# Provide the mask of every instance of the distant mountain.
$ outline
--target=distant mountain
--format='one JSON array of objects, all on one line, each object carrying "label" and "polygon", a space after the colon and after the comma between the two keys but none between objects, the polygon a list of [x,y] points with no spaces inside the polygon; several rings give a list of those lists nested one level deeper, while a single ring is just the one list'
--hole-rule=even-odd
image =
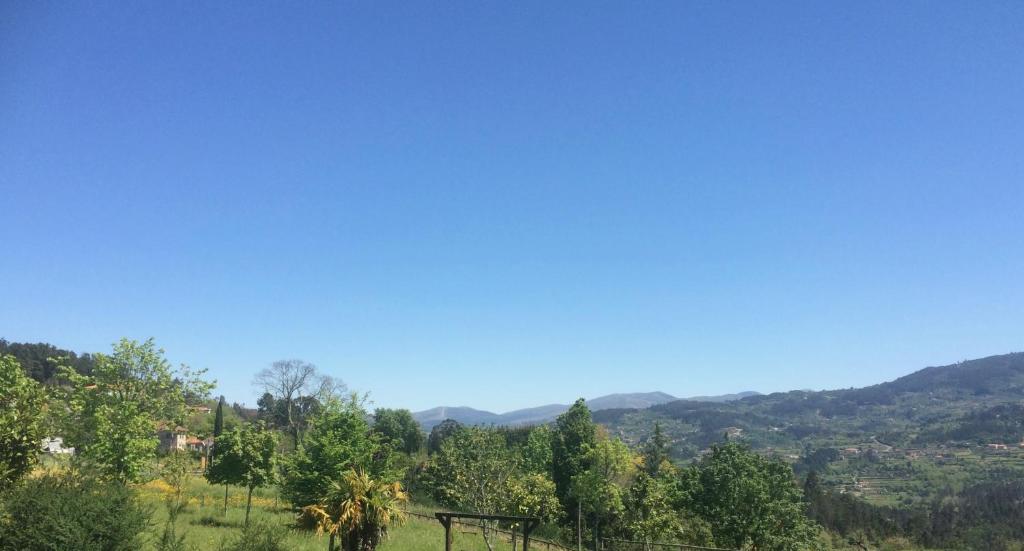
[{"label": "distant mountain", "polygon": [[454,419],[464,424],[496,424],[497,420],[500,416],[494,413],[475,409],[467,407],[448,407],[442,406],[414,413],[414,418],[427,430],[437,424],[447,419]]},{"label": "distant mountain", "polygon": [[[569,408],[568,404],[550,404],[541,406],[516,410],[501,414],[465,407],[438,407],[423,411],[413,413],[414,418],[420,423],[424,430],[428,431],[435,425],[449,418],[468,425],[520,425],[550,422]],[[586,402],[592,411],[628,409],[643,409],[679,400],[678,398],[663,392],[642,392],[640,393],[617,393],[595,398]],[[709,402],[726,402],[760,394],[749,391],[734,394],[688,398],[684,400],[697,400]]]},{"label": "distant mountain", "polygon": [[733,438],[740,438],[755,448],[768,448],[799,453],[808,445],[841,448],[879,441],[902,449],[934,445],[985,444],[1015,444],[1024,438],[1024,422],[1019,417],[1024,410],[1024,353],[1012,353],[922,369],[892,381],[866,387],[823,391],[794,391],[748,396],[743,399],[717,403],[710,399],[673,401],[646,408],[617,408],[595,412],[594,419],[628,442],[637,443],[644,441],[657,422],[670,435],[676,457],[690,458],[728,434]]},{"label": "distant mountain", "polygon": [[759,396],[763,394],[755,391],[745,391],[737,393],[712,396],[697,396],[686,398],[687,401],[712,402],[720,403],[723,402],[729,402],[742,399],[753,396]]},{"label": "distant mountain", "polygon": [[617,408],[636,408],[640,409],[677,400],[678,398],[663,392],[650,392],[648,393],[621,393],[611,394],[586,401],[588,406],[592,411]]}]

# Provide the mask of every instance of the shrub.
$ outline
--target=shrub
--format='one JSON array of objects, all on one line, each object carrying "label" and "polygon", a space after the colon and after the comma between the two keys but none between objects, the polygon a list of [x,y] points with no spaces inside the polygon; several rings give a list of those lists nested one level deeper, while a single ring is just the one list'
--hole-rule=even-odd
[{"label": "shrub", "polygon": [[283,528],[275,526],[264,520],[257,520],[245,526],[237,538],[222,543],[220,551],[287,551],[285,541],[285,532]]},{"label": "shrub", "polygon": [[3,503],[4,514],[0,523],[0,550],[61,551],[72,549],[79,551],[132,551],[141,547],[140,534],[147,528],[151,511],[139,505],[131,490],[119,484],[88,479],[76,479],[69,475],[45,475],[25,482],[8,493]]}]

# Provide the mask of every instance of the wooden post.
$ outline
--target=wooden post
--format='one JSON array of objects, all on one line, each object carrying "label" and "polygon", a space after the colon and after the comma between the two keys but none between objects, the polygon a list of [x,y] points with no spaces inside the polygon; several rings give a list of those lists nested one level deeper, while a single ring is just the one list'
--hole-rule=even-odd
[{"label": "wooden post", "polygon": [[523,525],[523,538],[522,551],[529,551],[529,542],[530,536],[535,527],[539,524],[539,521],[526,521]]},{"label": "wooden post", "polygon": [[445,551],[451,551],[452,544],[453,540],[452,541],[451,526],[452,520],[451,516],[443,513],[436,513],[435,516],[445,528]]}]

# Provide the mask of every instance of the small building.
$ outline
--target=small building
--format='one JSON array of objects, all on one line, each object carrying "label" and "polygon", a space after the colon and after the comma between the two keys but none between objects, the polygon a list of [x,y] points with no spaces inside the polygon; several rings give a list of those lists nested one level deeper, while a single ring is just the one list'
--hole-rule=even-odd
[{"label": "small building", "polygon": [[191,408],[195,413],[202,414],[210,414],[212,410],[210,407],[203,405],[193,406]]},{"label": "small building", "polygon": [[734,427],[729,427],[725,429],[725,434],[727,439],[734,439],[742,437],[743,430],[742,428]]},{"label": "small building", "polygon": [[43,452],[52,455],[74,455],[75,447],[65,447],[64,445],[63,438],[59,436],[55,436],[42,439],[41,447]]},{"label": "small building", "polygon": [[159,439],[159,449],[163,452],[182,451],[186,449],[187,433],[185,427],[177,426],[172,429],[169,425],[163,425],[157,430],[157,435]]},{"label": "small building", "polygon": [[201,439],[195,436],[186,438],[186,448],[190,451],[204,455],[212,448],[213,442],[213,438]]}]

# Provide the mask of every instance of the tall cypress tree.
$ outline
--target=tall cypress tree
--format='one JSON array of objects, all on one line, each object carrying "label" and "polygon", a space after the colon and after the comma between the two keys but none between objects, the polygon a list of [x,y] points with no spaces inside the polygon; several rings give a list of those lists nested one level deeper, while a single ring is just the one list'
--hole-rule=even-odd
[{"label": "tall cypress tree", "polygon": [[223,415],[223,409],[225,401],[224,397],[221,396],[218,403],[215,416],[213,433],[215,438],[220,436],[223,431],[223,424],[224,420]]}]

